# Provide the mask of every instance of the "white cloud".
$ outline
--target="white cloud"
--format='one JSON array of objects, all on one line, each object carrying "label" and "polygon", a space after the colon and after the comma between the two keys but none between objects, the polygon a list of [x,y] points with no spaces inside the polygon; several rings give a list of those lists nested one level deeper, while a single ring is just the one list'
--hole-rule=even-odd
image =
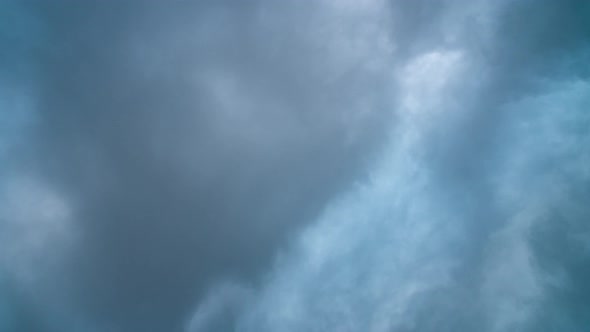
[{"label": "white cloud", "polygon": [[207,296],[202,303],[200,303],[195,313],[191,318],[187,325],[186,330],[189,332],[207,332],[221,330],[228,330],[232,327],[223,324],[231,324],[240,311],[244,310],[244,306],[251,297],[251,290],[243,287],[238,284],[231,282],[224,282],[212,288]]},{"label": "white cloud", "polygon": [[7,271],[25,284],[32,282],[44,276],[48,272],[44,269],[53,263],[55,258],[71,239],[72,234],[71,223],[72,211],[65,197],[46,184],[39,180],[28,176],[13,176],[5,180],[0,190],[0,215],[1,239],[0,244],[1,250],[0,261],[3,270]]},{"label": "white cloud", "polygon": [[[441,51],[420,56],[402,69],[401,80],[407,79],[407,74],[413,75],[413,80],[405,85],[404,93],[406,97],[401,101],[402,122],[398,124],[385,158],[368,184],[360,186],[336,200],[313,226],[303,232],[296,246],[280,260],[266,287],[261,292],[256,300],[244,312],[238,329],[245,331],[322,331],[327,330],[350,331],[388,331],[392,328],[408,327],[415,323],[412,312],[416,300],[433,289],[447,285],[450,281],[450,272],[455,263],[445,250],[447,234],[442,228],[450,219],[425,191],[431,186],[425,166],[414,152],[420,148],[421,140],[397,138],[420,136],[434,125],[413,114],[417,112],[425,113],[436,111],[445,89],[458,71],[461,57],[454,51]],[[429,102],[422,104],[406,104],[412,93],[416,93]],[[435,75],[437,80],[427,79]]]}]

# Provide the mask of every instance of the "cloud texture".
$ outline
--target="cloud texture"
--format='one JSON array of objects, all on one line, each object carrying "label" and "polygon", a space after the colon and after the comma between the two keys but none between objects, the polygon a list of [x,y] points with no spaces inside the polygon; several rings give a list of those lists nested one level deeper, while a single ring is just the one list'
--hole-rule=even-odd
[{"label": "cloud texture", "polygon": [[388,1],[384,0],[252,1],[127,1],[87,2],[61,1],[8,1],[0,5],[0,319],[0,331],[576,331],[590,326],[590,207],[590,70],[590,6],[582,1]]}]

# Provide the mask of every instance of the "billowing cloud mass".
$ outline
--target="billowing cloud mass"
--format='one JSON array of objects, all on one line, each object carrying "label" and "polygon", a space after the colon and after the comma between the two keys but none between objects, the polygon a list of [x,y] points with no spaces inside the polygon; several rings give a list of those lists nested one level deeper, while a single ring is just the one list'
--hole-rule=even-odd
[{"label": "billowing cloud mass", "polygon": [[582,0],[462,1],[457,0],[177,1],[6,1],[0,4],[0,332],[107,331],[234,331],[255,332],[298,331],[585,331],[590,325],[590,28],[590,5]]}]

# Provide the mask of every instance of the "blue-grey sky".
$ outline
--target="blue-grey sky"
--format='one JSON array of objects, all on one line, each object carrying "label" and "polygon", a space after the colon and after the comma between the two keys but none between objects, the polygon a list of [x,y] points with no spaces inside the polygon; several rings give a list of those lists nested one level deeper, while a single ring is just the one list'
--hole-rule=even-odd
[{"label": "blue-grey sky", "polygon": [[246,332],[311,331],[432,332],[586,331],[590,325],[590,23],[590,3],[582,0],[416,0],[359,0],[145,1],[7,0],[0,3],[0,332],[113,331]]}]

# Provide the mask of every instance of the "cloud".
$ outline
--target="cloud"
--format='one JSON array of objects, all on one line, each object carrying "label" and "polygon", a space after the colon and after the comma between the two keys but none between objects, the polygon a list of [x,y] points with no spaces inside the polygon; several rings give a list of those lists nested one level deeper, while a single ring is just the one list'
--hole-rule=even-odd
[{"label": "cloud", "polygon": [[4,221],[2,225],[3,266],[15,269],[14,273],[20,274],[19,278],[28,280],[37,277],[31,272],[32,266],[17,268],[22,264],[27,265],[40,264],[39,260],[46,260],[46,258],[40,259],[34,257],[46,253],[48,243],[52,244],[51,250],[57,250],[54,244],[56,241],[52,239],[57,237],[62,244],[67,236],[65,232],[69,231],[68,223],[70,219],[71,212],[67,203],[60,195],[50,190],[37,181],[31,179],[14,177],[2,189],[1,195],[2,201],[0,218]]},{"label": "cloud", "polygon": [[196,312],[187,325],[187,330],[196,332],[201,331],[226,331],[235,329],[236,316],[244,309],[251,297],[251,290],[245,288],[233,282],[224,282],[211,289],[209,293],[199,306]]},{"label": "cloud", "polygon": [[252,309],[247,311],[238,330],[251,331],[293,331],[300,330],[315,331],[330,330],[353,331],[365,329],[372,331],[411,330],[419,324],[418,311],[421,303],[436,289],[450,287],[453,280],[452,274],[458,262],[448,248],[462,225],[438,204],[434,181],[429,178],[428,169],[419,156],[423,143],[442,115],[439,108],[462,69],[461,53],[453,50],[428,53],[411,60],[400,72],[401,92],[398,121],[393,123],[395,129],[380,165],[372,175],[370,181],[345,195],[329,206],[321,218],[302,234],[296,246],[276,268]]},{"label": "cloud", "polygon": [[[37,47],[23,51],[34,86],[17,86],[32,106],[33,125],[18,130],[27,143],[7,156],[15,165],[10,172],[38,179],[47,190],[68,197],[75,216],[70,224],[78,237],[56,268],[68,285],[57,287],[69,309],[83,321],[112,330],[179,330],[197,300],[209,294],[208,285],[220,278],[257,279],[290,232],[312,219],[329,199],[361,175],[365,164],[378,149],[383,131],[385,81],[390,73],[384,68],[391,54],[387,29],[381,29],[381,14],[369,3],[354,9],[327,1],[308,6],[259,2],[247,6],[233,2],[190,2],[169,6],[154,2],[128,2],[82,5],[66,2],[19,4],[17,16],[26,16],[40,26],[43,34],[16,38]],[[49,237],[49,246],[61,244],[62,237]]]},{"label": "cloud", "polygon": [[[463,50],[446,50],[436,47],[432,51],[412,57],[399,71],[397,115],[387,147],[368,181],[340,196],[328,206],[317,220],[297,237],[292,246],[280,257],[250,306],[244,308],[238,323],[237,331],[448,331],[467,330],[490,331],[533,331],[543,329],[582,331],[588,322],[581,313],[587,306],[586,288],[582,282],[588,275],[582,263],[587,260],[588,249],[582,244],[588,231],[586,199],[588,173],[583,166],[588,158],[586,124],[587,82],[569,78],[564,72],[538,73],[534,82],[517,81],[483,101],[472,100],[470,96],[484,93],[513,73],[493,72],[495,63],[484,62],[467,43]],[[552,49],[535,59],[560,65]],[[487,74],[479,82],[471,75],[474,71]],[[534,68],[525,66],[517,72],[525,76]],[[506,61],[506,69],[518,70]],[[461,143],[455,137],[474,141]],[[553,247],[561,242],[563,250]]]},{"label": "cloud", "polygon": [[587,6],[575,1],[443,1],[325,0],[303,4],[297,1],[187,1],[169,4],[152,1],[81,3],[68,1],[5,3],[0,21],[0,74],[1,249],[0,292],[10,295],[0,303],[0,313],[16,330],[71,331],[227,331],[434,331],[583,330],[588,299],[587,278],[587,147],[588,44]]}]

